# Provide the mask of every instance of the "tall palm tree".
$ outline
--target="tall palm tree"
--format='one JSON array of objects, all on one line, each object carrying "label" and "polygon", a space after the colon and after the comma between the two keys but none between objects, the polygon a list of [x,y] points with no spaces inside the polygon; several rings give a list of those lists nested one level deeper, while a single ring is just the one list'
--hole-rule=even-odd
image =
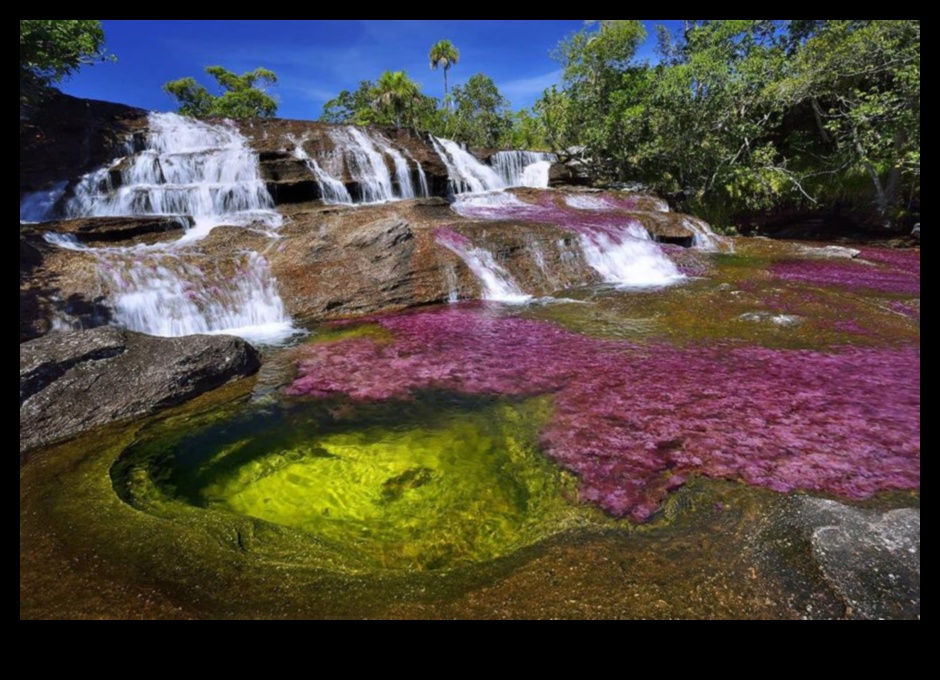
[{"label": "tall palm tree", "polygon": [[403,114],[407,109],[411,110],[415,101],[419,98],[420,91],[416,83],[409,78],[404,71],[385,71],[378,79],[374,90],[375,104],[378,108],[391,109],[395,116],[397,130],[401,128]]},{"label": "tall palm tree", "polygon": [[437,69],[439,65],[443,68],[444,82],[444,103],[448,103],[448,94],[447,73],[450,67],[458,63],[459,59],[459,51],[450,40],[444,39],[434,44],[431,48],[429,54],[430,65],[431,69]]}]

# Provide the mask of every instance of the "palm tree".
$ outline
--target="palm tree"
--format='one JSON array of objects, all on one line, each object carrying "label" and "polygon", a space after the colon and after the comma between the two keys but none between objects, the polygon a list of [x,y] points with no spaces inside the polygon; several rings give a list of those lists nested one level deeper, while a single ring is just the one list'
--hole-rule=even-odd
[{"label": "palm tree", "polygon": [[443,67],[444,81],[444,101],[446,105],[449,101],[448,96],[447,73],[450,67],[458,63],[459,59],[459,51],[450,40],[443,39],[432,45],[429,55],[431,69],[437,69],[439,65]]},{"label": "palm tree", "polygon": [[417,84],[408,77],[404,71],[386,71],[378,78],[374,91],[376,108],[390,108],[394,112],[397,130],[401,128],[402,116],[406,109],[411,109],[415,101],[419,98],[420,92]]}]

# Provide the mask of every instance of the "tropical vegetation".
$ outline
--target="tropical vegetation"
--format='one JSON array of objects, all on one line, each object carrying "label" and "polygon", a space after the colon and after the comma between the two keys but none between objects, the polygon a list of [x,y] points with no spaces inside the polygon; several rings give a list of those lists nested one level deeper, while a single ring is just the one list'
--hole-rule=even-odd
[{"label": "tropical vegetation", "polygon": [[20,20],[20,85],[21,97],[28,90],[42,89],[71,76],[83,66],[114,58],[105,52],[105,36],[100,20]]},{"label": "tropical vegetation", "polygon": [[274,116],[277,110],[277,102],[265,90],[265,86],[277,84],[277,76],[270,70],[260,67],[248,72],[238,75],[220,66],[209,66],[205,70],[217,83],[219,94],[215,95],[191,76],[164,83],[163,90],[177,101],[179,113],[197,117],[219,116],[232,118],[265,117]]}]

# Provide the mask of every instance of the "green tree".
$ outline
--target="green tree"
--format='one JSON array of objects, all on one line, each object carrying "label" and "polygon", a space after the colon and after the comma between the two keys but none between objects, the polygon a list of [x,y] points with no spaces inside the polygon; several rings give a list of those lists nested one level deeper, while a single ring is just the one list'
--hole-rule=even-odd
[{"label": "green tree", "polygon": [[334,98],[325,102],[319,121],[335,124],[352,124],[363,125],[379,123],[374,105],[375,97],[373,90],[375,86],[371,81],[362,80],[355,91],[343,90]]},{"label": "green tree", "polygon": [[626,172],[625,154],[629,151],[624,141],[633,118],[626,110],[636,98],[631,91],[645,69],[633,63],[636,51],[647,34],[639,20],[600,20],[586,22],[583,28],[562,42],[552,54],[563,66],[563,91],[547,91],[539,108],[552,116],[552,121],[546,121],[547,139],[563,156],[570,150],[579,149],[582,162],[588,163],[596,176],[613,178]]},{"label": "green tree", "polygon": [[[376,83],[363,79],[355,91],[343,90],[334,98],[325,103],[319,119],[324,123],[343,124],[395,126],[397,118],[396,108],[388,103],[390,96],[384,98]],[[425,95],[419,92],[409,94],[410,103],[404,109],[408,124],[416,129],[440,134],[441,124],[437,99]]]},{"label": "green tree", "polygon": [[920,175],[920,20],[825,20],[803,28],[794,39],[792,66],[786,77],[775,83],[773,91],[792,110],[812,110],[818,135],[809,146],[819,170],[829,182],[818,189],[824,193],[833,188],[833,176],[848,184],[856,174],[867,177],[877,218],[885,226],[891,226],[905,206],[903,189],[908,188],[908,196],[919,193]]},{"label": "green tree", "polygon": [[178,102],[180,114],[198,117],[216,116],[234,118],[261,117],[271,117],[276,113],[277,103],[264,89],[265,85],[277,84],[277,77],[272,71],[260,67],[252,71],[238,75],[220,66],[210,66],[204,70],[215,79],[219,87],[220,94],[214,95],[192,77],[188,77],[165,83],[163,89]]},{"label": "green tree", "polygon": [[511,131],[513,124],[508,102],[500,93],[492,79],[480,73],[471,77],[464,85],[453,88],[453,107],[448,125],[452,138],[472,146],[493,148],[498,147]]},{"label": "green tree", "polygon": [[408,77],[404,71],[386,71],[381,74],[372,91],[374,106],[379,112],[389,112],[393,115],[396,128],[401,129],[404,116],[413,127],[415,122],[415,104],[420,101],[420,91],[418,85]]},{"label": "green tree", "polygon": [[444,100],[445,106],[449,104],[447,75],[450,68],[458,63],[459,59],[459,51],[450,40],[443,39],[439,41],[432,46],[429,53],[430,68],[435,71],[439,66],[443,69],[444,85]]},{"label": "green tree", "polygon": [[20,20],[20,76],[21,88],[33,86],[46,87],[70,76],[83,66],[114,58],[105,52],[105,36],[100,20]]}]

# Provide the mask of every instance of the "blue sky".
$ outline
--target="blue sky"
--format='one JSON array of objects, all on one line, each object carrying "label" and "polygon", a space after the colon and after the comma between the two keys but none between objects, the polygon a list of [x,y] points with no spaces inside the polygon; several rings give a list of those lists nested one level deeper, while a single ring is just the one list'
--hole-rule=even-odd
[{"label": "blue sky", "polygon": [[[480,71],[490,76],[515,109],[530,106],[544,89],[559,80],[559,66],[549,55],[558,42],[582,26],[581,20],[478,20],[240,21],[103,21],[108,50],[118,61],[87,67],[61,86],[65,92],[76,96],[115,101],[154,110],[173,110],[174,103],[160,88],[165,81],[192,75],[208,86],[214,83],[202,72],[207,65],[220,65],[239,73],[261,66],[274,70],[280,83],[269,91],[279,102],[278,117],[308,119],[319,117],[323,103],[345,89],[354,89],[361,79],[375,80],[384,70],[405,70],[427,95],[443,96],[443,74],[430,70],[427,55],[431,45],[441,38],[451,39],[460,51],[460,62],[448,72],[450,85],[459,84]],[[651,36],[656,23],[676,24],[665,20],[645,20]],[[640,57],[652,57],[652,37]]]}]

